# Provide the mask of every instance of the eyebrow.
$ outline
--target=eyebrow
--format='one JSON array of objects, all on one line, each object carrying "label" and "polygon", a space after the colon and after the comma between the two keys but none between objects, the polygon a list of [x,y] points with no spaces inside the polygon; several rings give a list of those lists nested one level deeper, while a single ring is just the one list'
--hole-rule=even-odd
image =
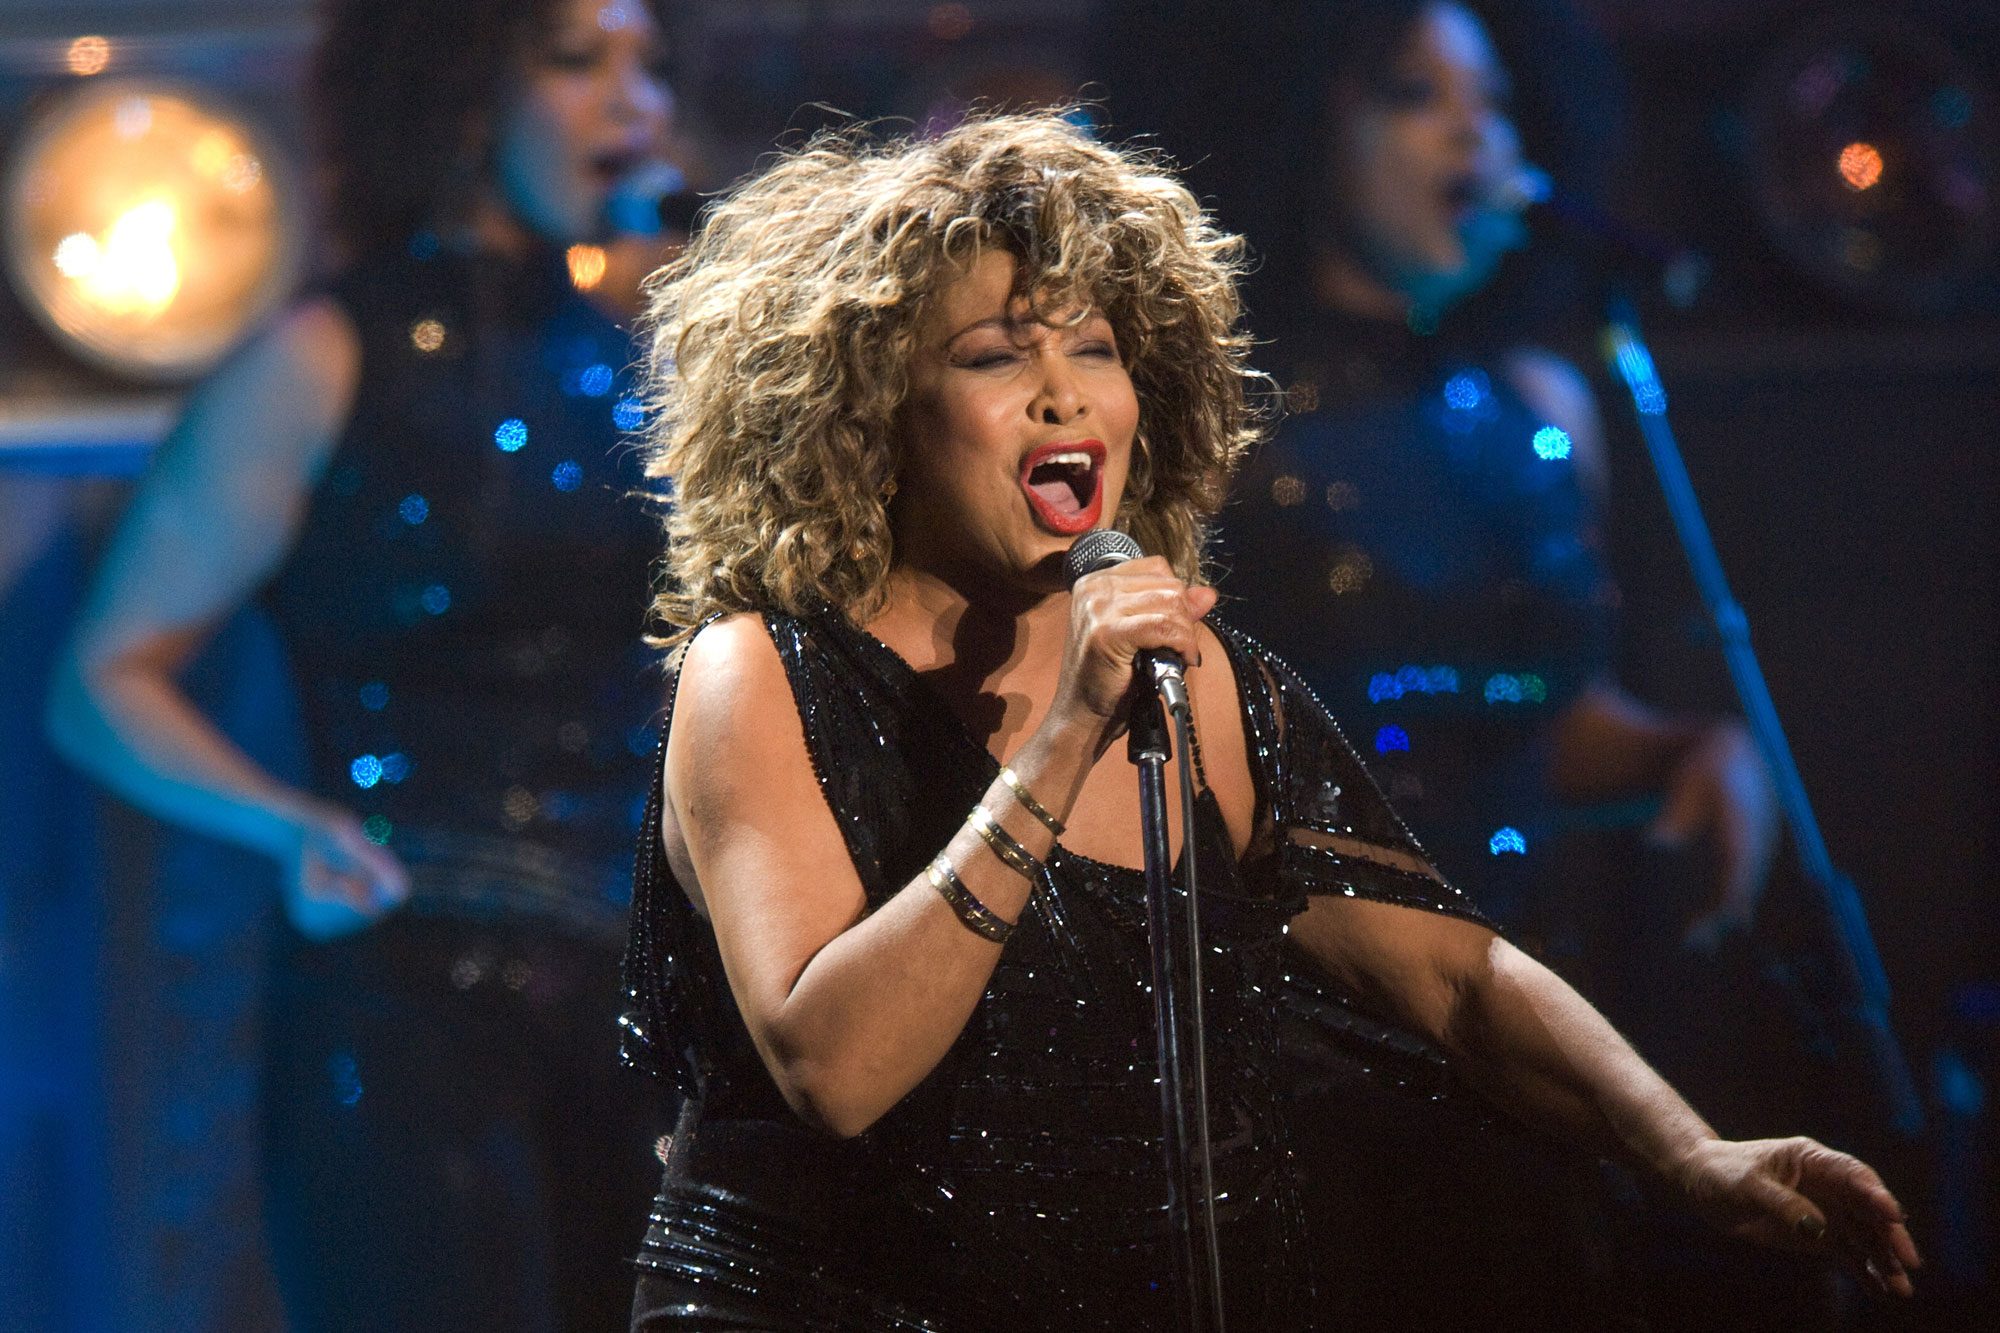
[{"label": "eyebrow", "polygon": [[[1010,315],[996,316],[987,317],[970,323],[947,336],[942,343],[946,348],[966,335],[985,328],[1000,328],[1010,330],[1025,327],[1029,324],[1043,322],[1030,319],[1016,319]],[[1046,325],[1051,328],[1067,331],[1082,327],[1096,320],[1108,320],[1101,310],[1093,308],[1074,325]]]}]

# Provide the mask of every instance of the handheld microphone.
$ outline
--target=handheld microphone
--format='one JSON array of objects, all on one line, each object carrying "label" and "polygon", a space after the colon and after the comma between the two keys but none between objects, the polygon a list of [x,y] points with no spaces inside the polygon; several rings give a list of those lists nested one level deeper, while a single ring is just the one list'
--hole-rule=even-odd
[{"label": "handheld microphone", "polygon": [[1523,161],[1491,188],[1486,201],[1495,209],[1518,214],[1532,210],[1551,219],[1565,231],[1619,261],[1656,277],[1669,300],[1679,309],[1691,306],[1709,275],[1709,261],[1698,251],[1668,236],[1624,221],[1586,202],[1560,192],[1547,170]]},{"label": "handheld microphone", "polygon": [[[1141,557],[1144,553],[1136,541],[1127,534],[1112,529],[1095,529],[1077,538],[1064,557],[1065,580],[1072,586],[1084,576]],[[1170,712],[1187,716],[1188,698],[1184,678],[1184,663],[1177,653],[1162,649],[1142,652],[1135,665],[1140,675],[1149,677],[1162,702]]]},{"label": "handheld microphone", "polygon": [[605,223],[613,233],[653,237],[665,233],[692,234],[703,199],[689,187],[682,172],[670,163],[653,161],[620,181],[605,205]]}]

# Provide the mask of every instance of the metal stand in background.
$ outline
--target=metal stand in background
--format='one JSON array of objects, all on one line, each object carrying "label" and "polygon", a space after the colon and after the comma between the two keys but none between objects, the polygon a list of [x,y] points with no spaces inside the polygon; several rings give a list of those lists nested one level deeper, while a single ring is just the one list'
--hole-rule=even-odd
[{"label": "metal stand in background", "polygon": [[[1172,866],[1165,803],[1165,765],[1171,754],[1165,711],[1155,690],[1142,683],[1132,696],[1127,756],[1138,769],[1152,981],[1170,1228],[1175,1242],[1175,1295],[1184,1328],[1193,1333],[1221,1333],[1224,1329],[1207,1116],[1204,1039],[1201,1023],[1201,963],[1196,898],[1193,807],[1185,710],[1175,711],[1182,751],[1181,780],[1188,908],[1184,930],[1175,931],[1171,910]],[[1199,1263],[1190,1200],[1200,1199],[1207,1253]],[[1175,963],[1175,935],[1186,936],[1186,975]],[[1187,1101],[1191,1083],[1198,1121],[1191,1141]],[[1180,995],[1183,980],[1192,992],[1186,1005]]]},{"label": "metal stand in background", "polygon": [[1870,1060],[1893,1127],[1909,1139],[1922,1133],[1925,1112],[1910,1070],[1889,1020],[1889,985],[1853,882],[1834,866],[1751,643],[1747,618],[1732,593],[1666,415],[1666,395],[1629,301],[1613,300],[1608,308],[1604,353],[1614,373],[1630,392],[1639,425],[1679,540],[1712,623],[1747,724],[1774,783],[1795,849],[1828,917],[1839,952],[1839,971],[1857,1024],[1866,1037]]}]

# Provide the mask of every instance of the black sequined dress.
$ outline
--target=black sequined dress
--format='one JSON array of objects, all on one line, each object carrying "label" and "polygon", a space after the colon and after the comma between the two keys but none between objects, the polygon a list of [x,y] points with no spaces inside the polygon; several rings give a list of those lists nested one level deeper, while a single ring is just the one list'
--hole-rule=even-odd
[{"label": "black sequined dress", "polygon": [[[807,1329],[1151,1329],[1173,1324],[1141,874],[1055,848],[1037,892],[963,1033],[941,1065],[879,1123],[853,1141],[835,1142],[807,1130],[781,1102],[734,1008],[709,931],[693,912],[652,839],[641,846],[628,965],[627,1056],[674,1081],[689,1098],[645,1243],[635,1328],[708,1327],[731,1316],[750,1326]],[[1308,1326],[1287,1133],[1279,1110],[1272,1001],[1285,925],[1313,893],[1359,895],[1477,919],[1469,904],[1435,875],[1322,710],[1284,666],[1223,629],[1239,688],[1263,831],[1239,865],[1209,795],[1191,844],[1202,861],[1210,1083],[1226,1293],[1234,1326],[1272,1331]],[[997,775],[997,763],[918,676],[886,646],[838,618],[766,618],[790,680],[814,767],[872,906],[898,892],[952,834]]]},{"label": "black sequined dress", "polygon": [[640,477],[624,432],[636,422],[629,337],[572,291],[559,251],[516,260],[454,251],[421,236],[407,252],[376,255],[327,289],[359,337],[362,366],[348,423],[307,498],[294,544],[261,595],[284,640],[302,704],[310,791],[363,817],[365,832],[411,868],[412,900],[367,930],[325,943],[285,938],[267,1025],[265,1096],[274,1256],[292,1322],[299,1329],[598,1329],[622,1320],[630,1285],[603,1257],[631,1247],[631,1180],[649,1158],[653,1119],[644,1088],[615,1066],[616,974],[629,890],[629,847],[641,816],[659,674],[639,642],[658,527],[629,496]]}]

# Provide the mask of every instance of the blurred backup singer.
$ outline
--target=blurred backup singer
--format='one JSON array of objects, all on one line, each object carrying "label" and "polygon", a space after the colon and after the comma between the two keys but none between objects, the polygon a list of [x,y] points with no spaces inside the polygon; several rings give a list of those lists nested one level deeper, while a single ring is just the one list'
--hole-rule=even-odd
[{"label": "blurred backup singer", "polygon": [[[652,1123],[641,1083],[615,1067],[616,970],[655,692],[641,634],[656,523],[626,499],[643,477],[619,445],[632,417],[629,338],[571,287],[562,247],[596,239],[612,188],[661,154],[670,110],[659,24],[645,4],[598,0],[343,0],[330,10],[313,87],[341,274],[262,330],[194,394],[112,545],[51,708],[66,753],[149,811],[280,860],[290,922],[274,984],[264,1074],[272,1246],[291,1324],[298,1329],[603,1329],[625,1317],[630,1270],[610,1255],[635,1238]],[[190,705],[175,676],[234,609],[254,600],[277,622],[301,695],[309,768],[300,786],[251,764]]]},{"label": "blurred backup singer", "polygon": [[[1653,1172],[1718,1223],[1776,1244],[1854,1247],[1899,1291],[1915,1258],[1894,1200],[1862,1163],[1805,1140],[1721,1141],[1571,990],[1499,938],[1423,858],[1331,722],[1286,668],[1218,621],[1200,571],[1203,530],[1252,431],[1235,279],[1239,248],[1156,163],[1101,145],[1053,114],[979,119],[924,143],[819,137],[714,205],[700,239],[652,285],[650,469],[675,485],[661,615],[676,646],[651,837],[641,847],[628,962],[628,1051],[686,1096],[640,1259],[633,1328],[1134,1330],[1175,1326],[1148,982],[1136,772],[1118,749],[1136,653],[1167,648],[1183,655],[1199,733],[1197,826],[1170,830],[1178,855],[1200,858],[1220,1249],[1231,1323],[1247,1330],[1305,1329],[1316,1320],[1279,1093],[1273,996],[1287,930],[1317,967],[1447,1051],[1497,1102],[1534,1124]],[[1065,584],[1061,557],[1081,532],[1117,526],[1155,554]]]}]

